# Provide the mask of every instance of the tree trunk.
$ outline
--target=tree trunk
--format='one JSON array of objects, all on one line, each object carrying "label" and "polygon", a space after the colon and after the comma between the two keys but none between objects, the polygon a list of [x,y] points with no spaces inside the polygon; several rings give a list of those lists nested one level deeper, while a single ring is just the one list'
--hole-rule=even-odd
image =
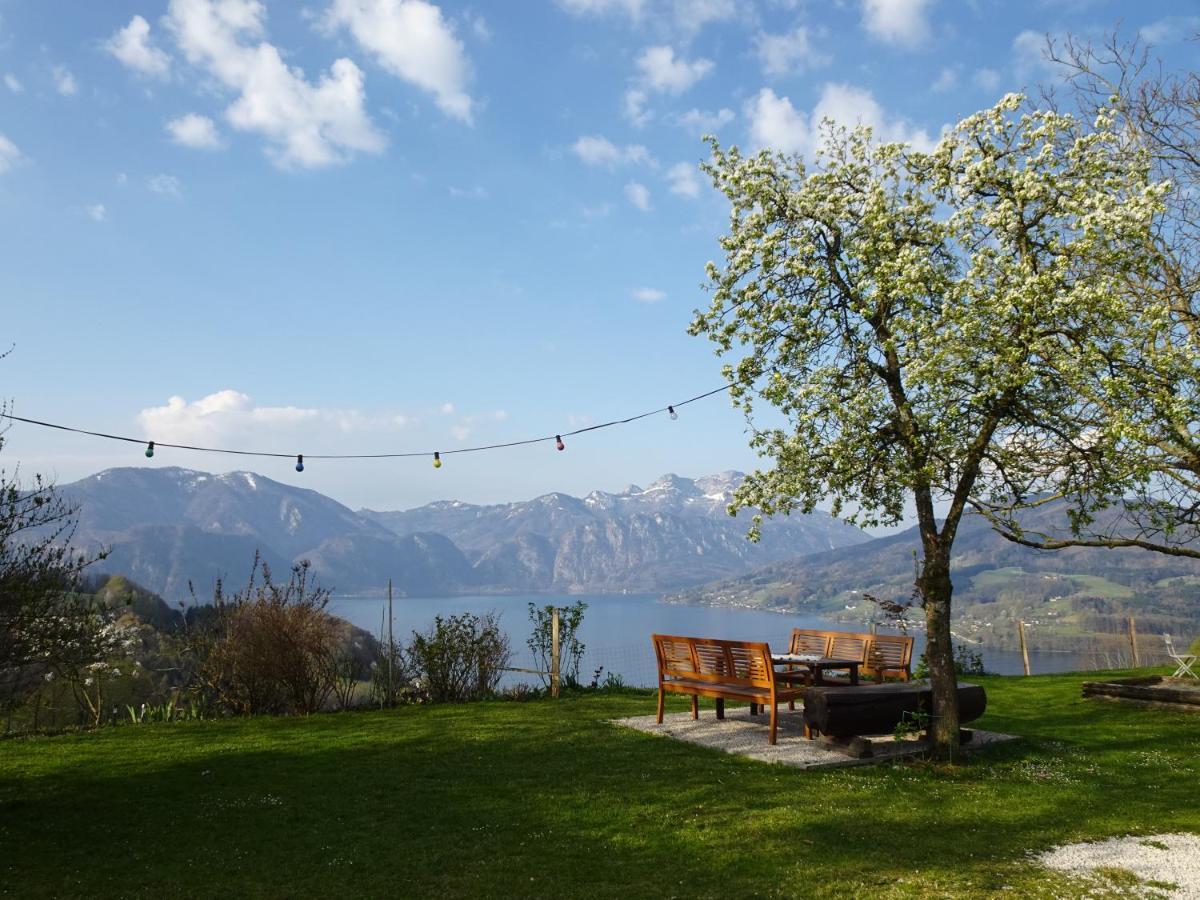
[{"label": "tree trunk", "polygon": [[918,585],[924,601],[927,629],[926,657],[931,689],[933,710],[930,731],[933,740],[935,756],[945,759],[951,758],[959,745],[959,718],[956,675],[950,626],[952,586],[948,552],[927,553],[923,562]]}]

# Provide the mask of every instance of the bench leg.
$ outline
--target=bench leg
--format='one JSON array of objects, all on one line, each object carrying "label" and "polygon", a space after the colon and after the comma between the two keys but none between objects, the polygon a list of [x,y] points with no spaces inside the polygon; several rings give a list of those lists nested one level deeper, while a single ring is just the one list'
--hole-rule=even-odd
[{"label": "bench leg", "polygon": [[722,721],[725,717],[725,703],[724,698],[716,698],[715,702],[716,708],[716,718]]},{"label": "bench leg", "polygon": [[658,693],[657,716],[657,724],[662,724],[664,712],[664,691],[660,685]]},{"label": "bench leg", "polygon": [[694,695],[691,698],[691,716],[693,720],[698,720],[698,697]]},{"label": "bench leg", "polygon": [[777,743],[777,704],[772,701],[770,711],[769,744],[774,745]]},{"label": "bench leg", "polygon": [[757,715],[759,711],[759,704],[752,701],[749,707],[749,715],[753,716]]}]

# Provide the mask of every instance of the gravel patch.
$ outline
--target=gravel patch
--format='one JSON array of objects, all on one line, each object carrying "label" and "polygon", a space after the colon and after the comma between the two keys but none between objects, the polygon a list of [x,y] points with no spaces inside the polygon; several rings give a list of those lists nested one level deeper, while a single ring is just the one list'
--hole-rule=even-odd
[{"label": "gravel patch", "polygon": [[[857,760],[804,737],[801,712],[780,710],[776,745],[768,744],[769,720],[765,712],[750,717],[748,707],[735,707],[727,710],[725,720],[717,720],[712,710],[704,710],[698,720],[692,720],[689,712],[667,714],[660,726],[653,715],[614,720],[616,724],[644,732],[687,742],[760,761],[804,768],[840,767],[875,764],[921,755],[930,749],[926,742],[915,739],[896,742],[892,736],[870,737],[874,757]],[[965,752],[1016,738],[1009,735],[975,730],[973,740],[962,748]]]},{"label": "gravel patch", "polygon": [[1038,861],[1050,868],[1073,874],[1114,881],[1112,870],[1124,870],[1137,876],[1143,884],[1129,886],[1129,892],[1134,896],[1200,899],[1200,835],[1179,833],[1144,836],[1131,836],[1096,842],[1067,845],[1053,849],[1040,855]]}]

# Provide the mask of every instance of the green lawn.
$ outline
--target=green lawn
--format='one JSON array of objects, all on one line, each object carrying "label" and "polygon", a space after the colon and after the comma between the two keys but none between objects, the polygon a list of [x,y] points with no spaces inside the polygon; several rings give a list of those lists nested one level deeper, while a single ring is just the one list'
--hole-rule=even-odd
[{"label": "green lawn", "polygon": [[1080,896],[1080,888],[1030,864],[1027,854],[1063,842],[1136,833],[1200,830],[1200,715],[1122,708],[1079,698],[1080,675],[984,679],[991,706],[980,727],[1021,734],[1026,740],[986,751],[953,768],[921,763],[812,772],[756,763],[612,726],[610,718],[654,711],[650,693],[594,694],[556,701],[504,702],[366,713],[115,728],[100,733],[0,741],[0,896],[166,897],[300,896],[874,896],[979,896],[1008,887],[1020,896]]}]

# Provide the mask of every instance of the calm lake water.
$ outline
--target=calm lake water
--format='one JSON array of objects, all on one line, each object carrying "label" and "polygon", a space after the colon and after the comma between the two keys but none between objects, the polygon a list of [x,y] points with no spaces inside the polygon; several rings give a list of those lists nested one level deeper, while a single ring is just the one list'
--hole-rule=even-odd
[{"label": "calm lake water", "polygon": [[[866,626],[835,622],[821,617],[734,608],[687,606],[661,603],[655,595],[573,595],[569,597],[534,595],[397,598],[394,602],[394,632],[397,640],[407,643],[413,630],[426,630],[436,615],[494,612],[508,635],[514,653],[512,666],[533,668],[525,642],[531,631],[527,603],[565,605],[580,599],[589,604],[579,633],[587,651],[580,672],[581,681],[589,682],[596,667],[604,665],[604,672],[620,675],[627,684],[647,686],[656,684],[656,667],[649,635],[655,632],[769,642],[773,649],[786,650],[792,627],[866,631]],[[331,602],[330,611],[377,635],[387,608],[386,597],[342,597]],[[1030,652],[1031,672],[1046,673],[1082,670],[1089,667],[1081,654]],[[987,671],[1002,674],[1019,674],[1023,670],[1019,652],[980,648]],[[915,633],[914,663],[924,647],[924,635]],[[505,680],[533,682],[537,676],[515,675]]]}]

